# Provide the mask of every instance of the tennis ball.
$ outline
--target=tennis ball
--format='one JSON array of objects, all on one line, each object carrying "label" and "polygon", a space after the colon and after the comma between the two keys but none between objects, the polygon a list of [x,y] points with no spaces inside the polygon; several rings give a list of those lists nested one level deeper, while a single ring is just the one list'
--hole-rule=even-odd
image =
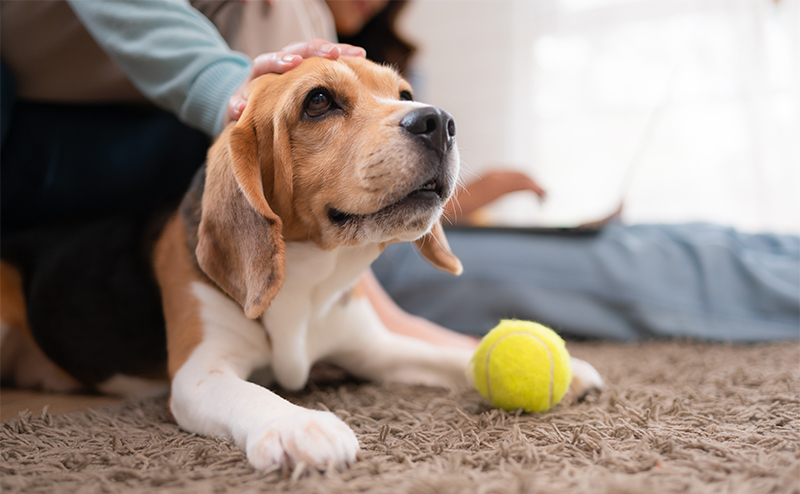
[{"label": "tennis ball", "polygon": [[564,342],[554,331],[538,323],[519,320],[503,320],[484,337],[474,355],[471,364],[475,388],[495,407],[510,411],[521,409],[527,412],[543,412],[548,410],[562,399],[568,388],[572,375],[569,355]]}]

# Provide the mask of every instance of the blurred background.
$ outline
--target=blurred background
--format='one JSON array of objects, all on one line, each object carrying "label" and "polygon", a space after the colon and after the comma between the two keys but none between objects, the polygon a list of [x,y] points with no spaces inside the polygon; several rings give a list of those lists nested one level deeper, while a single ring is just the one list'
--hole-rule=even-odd
[{"label": "blurred background", "polygon": [[401,18],[402,31],[420,47],[412,68],[418,99],[446,108],[456,119],[465,180],[495,166],[529,171],[548,191],[548,200],[541,204],[530,194],[516,193],[496,203],[489,212],[493,222],[515,224],[571,225],[609,215],[624,201],[623,220],[627,223],[709,221],[736,226],[744,231],[800,232],[800,0],[414,0]]}]

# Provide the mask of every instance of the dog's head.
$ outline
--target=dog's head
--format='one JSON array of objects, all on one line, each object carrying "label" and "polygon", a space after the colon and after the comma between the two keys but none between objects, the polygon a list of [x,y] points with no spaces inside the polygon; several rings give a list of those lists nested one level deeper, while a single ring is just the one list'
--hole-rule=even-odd
[{"label": "dog's head", "polygon": [[455,129],[452,117],[442,110],[413,101],[411,86],[394,71],[362,59],[343,58],[338,61],[312,58],[285,74],[262,76],[250,84],[247,109],[237,123],[226,128],[210,150],[196,253],[199,264],[209,277],[244,307],[247,317],[259,317],[283,284],[285,241],[310,241],[327,250],[346,245],[380,244],[416,240],[422,254],[439,268],[459,275],[462,265],[450,250],[439,222],[443,207],[454,191],[460,162],[454,139]]}]

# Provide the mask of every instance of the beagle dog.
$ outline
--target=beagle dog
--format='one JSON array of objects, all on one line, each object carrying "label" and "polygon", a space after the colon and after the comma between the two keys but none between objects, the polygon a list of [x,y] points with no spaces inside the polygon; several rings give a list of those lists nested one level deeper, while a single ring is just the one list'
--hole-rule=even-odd
[{"label": "beagle dog", "polygon": [[[300,408],[247,378],[266,367],[280,386],[293,391],[305,386],[313,363],[331,363],[360,378],[456,388],[468,385],[465,375],[472,351],[442,347],[387,331],[356,281],[389,242],[415,241],[422,255],[440,269],[460,275],[461,263],[448,247],[439,219],[456,186],[459,164],[453,117],[443,110],[413,101],[411,86],[394,71],[361,59],[308,59],[287,74],[262,76],[249,85],[249,103],[242,117],[220,135],[179,206],[171,211],[150,212],[69,232],[48,232],[48,239],[4,245],[1,300],[3,378],[21,385],[68,391],[87,385],[106,393],[139,394],[162,390],[157,369],[166,361],[172,416],[184,430],[229,438],[244,450],[256,469],[286,466],[342,467],[356,460],[360,448],[354,432],[331,412]],[[575,361],[574,392],[580,394],[603,383],[587,363]]]}]

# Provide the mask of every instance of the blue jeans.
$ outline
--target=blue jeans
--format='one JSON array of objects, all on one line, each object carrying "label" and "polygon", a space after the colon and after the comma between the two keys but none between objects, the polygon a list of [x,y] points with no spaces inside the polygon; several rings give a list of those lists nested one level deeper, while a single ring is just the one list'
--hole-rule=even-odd
[{"label": "blue jeans", "polygon": [[372,266],[379,280],[401,307],[452,329],[481,336],[505,317],[540,321],[568,336],[633,340],[655,337],[685,337],[709,340],[743,342],[800,339],[800,237],[741,233],[729,228],[709,224],[609,226],[605,227],[596,237],[580,237],[459,231],[447,232],[451,246],[466,268],[460,279],[437,271],[423,261],[410,244],[391,245]]},{"label": "blue jeans", "polygon": [[113,105],[59,104],[15,100],[13,88],[13,79],[6,66],[2,65],[0,109],[0,225],[4,235],[37,227],[86,221],[141,210],[157,203],[178,200],[186,189],[194,173],[204,161],[210,139],[199,131],[188,127],[166,112],[152,107],[121,104]]}]

